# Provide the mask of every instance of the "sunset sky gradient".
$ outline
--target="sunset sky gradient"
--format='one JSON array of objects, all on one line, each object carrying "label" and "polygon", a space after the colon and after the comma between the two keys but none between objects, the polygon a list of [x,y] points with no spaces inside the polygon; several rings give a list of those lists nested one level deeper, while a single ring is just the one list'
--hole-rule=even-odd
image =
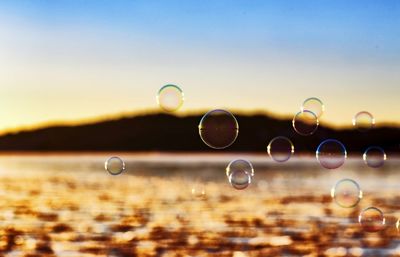
[{"label": "sunset sky gradient", "polygon": [[263,110],[282,115],[294,115],[305,98],[315,96],[325,102],[326,110],[321,122],[349,126],[354,113],[365,110],[373,113],[377,122],[400,122],[400,1],[228,1],[21,1],[0,1],[0,131],[50,122],[75,121],[123,113],[130,113],[157,109],[155,95],[162,85],[172,83],[181,86],[187,99],[179,113],[218,108],[247,111]]}]

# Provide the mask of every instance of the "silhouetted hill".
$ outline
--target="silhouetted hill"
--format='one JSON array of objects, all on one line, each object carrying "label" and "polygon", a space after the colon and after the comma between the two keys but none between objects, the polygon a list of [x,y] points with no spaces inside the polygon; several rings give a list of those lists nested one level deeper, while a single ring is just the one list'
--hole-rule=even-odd
[{"label": "silhouetted hill", "polygon": [[334,138],[343,142],[349,151],[360,151],[371,145],[378,145],[389,151],[398,151],[400,142],[400,129],[393,127],[383,127],[374,129],[367,132],[360,132],[356,130],[335,130],[331,128],[320,126],[315,134],[311,136],[300,136],[292,128],[291,120],[280,120],[264,115],[236,115],[240,127],[238,139],[231,147],[223,150],[215,150],[206,146],[199,137],[198,126],[201,116],[195,115],[180,117],[164,114],[152,114],[99,122],[92,124],[73,126],[56,126],[29,131],[23,131],[18,133],[5,135],[0,137],[0,151],[7,151],[238,151],[265,152],[268,142],[277,135],[286,136],[292,140],[297,151],[306,151],[313,152],[321,141],[328,138]]}]

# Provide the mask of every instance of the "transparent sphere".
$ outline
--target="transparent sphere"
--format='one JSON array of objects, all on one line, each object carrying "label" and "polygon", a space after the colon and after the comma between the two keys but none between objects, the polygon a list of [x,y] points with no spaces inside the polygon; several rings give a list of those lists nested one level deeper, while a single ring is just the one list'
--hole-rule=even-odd
[{"label": "transparent sphere", "polygon": [[234,143],[238,135],[239,131],[239,126],[237,121],[233,114],[225,110],[217,109],[208,112],[203,116],[200,122],[198,127],[200,136],[203,142],[208,146],[215,149],[223,149],[228,147]]},{"label": "transparent sphere", "polygon": [[362,111],[358,113],[353,117],[352,122],[353,126],[359,130],[360,131],[366,131],[374,127],[375,125],[375,120],[371,113],[370,113],[366,111]]},{"label": "transparent sphere", "polygon": [[313,112],[306,110],[301,112],[300,112],[295,115],[292,121],[292,125],[295,131],[299,134],[304,136],[308,136],[314,134],[316,131],[319,125],[319,121],[317,117]]},{"label": "transparent sphere", "polygon": [[302,103],[301,110],[302,112],[307,111],[309,111],[316,115],[317,118],[320,118],[324,112],[325,111],[325,107],[322,101],[319,99],[315,97],[310,97],[312,98],[308,98]]},{"label": "transparent sphere", "polygon": [[386,161],[386,154],[382,148],[377,146],[371,146],[366,149],[363,155],[363,159],[366,164],[370,167],[374,168],[378,168],[383,166],[385,161]]},{"label": "transparent sphere", "polygon": [[362,227],[365,232],[378,232],[384,229],[385,227],[385,218],[383,212],[379,209],[375,207],[369,207],[363,210],[362,210],[360,214],[359,215],[359,223]]},{"label": "transparent sphere", "polygon": [[273,138],[269,143],[267,147],[267,151],[270,157],[275,161],[280,162],[284,162],[290,159],[291,157],[294,153],[294,146],[292,142],[287,138],[283,136],[280,136]]},{"label": "transparent sphere", "polygon": [[228,178],[232,172],[239,171],[245,171],[252,176],[254,176],[254,170],[252,165],[249,161],[242,159],[238,159],[231,161],[226,168],[226,174]]},{"label": "transparent sphere", "polygon": [[193,198],[197,199],[202,200],[206,199],[206,189],[204,184],[198,182],[198,183],[193,184],[192,188],[191,189],[191,193]]},{"label": "transparent sphere", "polygon": [[343,165],[347,157],[347,152],[345,147],[340,141],[333,139],[328,139],[321,142],[316,151],[316,157],[320,164],[325,168],[330,169],[334,169],[338,168]]},{"label": "transparent sphere", "polygon": [[252,179],[252,177],[247,171],[241,170],[236,170],[232,172],[231,172],[228,179],[229,179],[229,183],[230,183],[232,187],[238,190],[242,190],[247,188],[250,184]]},{"label": "transparent sphere", "polygon": [[112,175],[118,175],[122,173],[125,169],[125,164],[123,160],[121,158],[117,157],[113,156],[115,157],[110,157],[105,163],[105,169]]},{"label": "transparent sphere", "polygon": [[354,207],[359,203],[362,198],[362,192],[360,187],[357,182],[351,179],[343,179],[339,181],[338,181],[332,189],[331,191],[331,195],[335,202],[340,206],[345,208],[349,208]]},{"label": "transparent sphere", "polygon": [[157,102],[161,109],[167,112],[173,112],[177,110],[183,105],[184,99],[184,94],[182,90],[177,86],[175,85],[169,84],[162,87],[161,88],[158,92],[157,97]]}]

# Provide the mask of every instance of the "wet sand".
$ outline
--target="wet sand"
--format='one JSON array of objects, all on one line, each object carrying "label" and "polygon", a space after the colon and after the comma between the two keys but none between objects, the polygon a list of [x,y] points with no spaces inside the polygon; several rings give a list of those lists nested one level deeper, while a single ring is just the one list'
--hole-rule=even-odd
[{"label": "wet sand", "polygon": [[[399,162],[388,163],[380,170],[365,169],[359,162],[355,162],[338,171],[331,172],[321,169],[311,160],[298,160],[280,166],[253,156],[256,173],[253,183],[245,190],[235,190],[227,183],[224,168],[227,157],[209,161],[204,158],[185,158],[175,161],[170,158],[152,158],[144,160],[126,156],[128,170],[118,176],[110,176],[102,167],[106,156],[52,157],[5,157],[0,157],[0,222],[0,256],[215,256],[400,256],[399,234],[395,227],[396,219],[400,218],[399,171]],[[364,197],[358,206],[348,209],[337,206],[330,197],[330,188],[338,178],[349,177],[357,179],[364,190]],[[360,210],[371,205],[378,207],[386,214],[387,228],[377,233],[368,233],[362,230],[357,220]],[[192,195],[192,188],[205,191],[205,195]]]}]

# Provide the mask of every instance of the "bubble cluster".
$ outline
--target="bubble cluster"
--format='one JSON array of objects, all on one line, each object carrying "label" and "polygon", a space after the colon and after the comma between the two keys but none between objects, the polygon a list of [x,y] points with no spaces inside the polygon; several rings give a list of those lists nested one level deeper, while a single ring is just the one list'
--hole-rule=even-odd
[{"label": "bubble cluster", "polygon": [[360,131],[366,131],[374,127],[375,125],[375,120],[372,114],[366,111],[363,111],[359,112],[353,117],[352,122],[353,126]]},{"label": "bubble cluster", "polygon": [[325,107],[322,101],[319,99],[315,97],[310,97],[312,98],[308,98],[302,103],[301,110],[302,112],[307,111],[312,112],[317,118],[317,119],[321,117],[325,110]]},{"label": "bubble cluster", "polygon": [[233,114],[228,111],[220,109],[216,109],[208,112],[203,116],[200,122],[198,127],[200,136],[203,142],[208,146],[215,149],[223,149],[232,145],[235,141],[238,135],[239,131],[239,126],[237,121]]},{"label": "bubble cluster", "polygon": [[105,169],[112,175],[118,175],[122,173],[125,169],[125,164],[123,160],[121,158],[114,156],[115,157],[111,157],[105,161]]},{"label": "bubble cluster", "polygon": [[338,181],[332,189],[331,191],[331,195],[335,202],[340,206],[345,208],[349,208],[354,207],[359,203],[362,198],[362,192],[360,187],[357,182],[351,179],[343,179],[339,181]]},{"label": "bubble cluster", "polygon": [[385,218],[383,212],[379,209],[375,207],[369,207],[365,209],[360,212],[359,217],[359,223],[364,231],[367,232],[378,232],[384,229],[386,224]]},{"label": "bubble cluster", "polygon": [[267,147],[267,151],[270,157],[275,161],[280,162],[284,162],[290,159],[291,157],[294,153],[294,146],[292,142],[286,137],[282,136],[278,136],[278,137],[273,138],[269,143]]},{"label": "bubble cluster", "polygon": [[320,164],[325,168],[330,169],[334,169],[338,168],[343,165],[347,157],[347,152],[345,147],[340,141],[333,139],[328,139],[321,142],[316,151],[316,157]]},{"label": "bubble cluster", "polygon": [[[216,109],[208,112],[201,118],[198,128],[201,140],[209,147],[215,149],[223,149],[232,145],[238,137],[239,125],[235,117],[231,112],[221,109]],[[319,126],[319,119],[325,111],[325,107],[322,101],[314,96],[306,99],[302,104],[301,111],[295,114],[292,121],[293,130],[303,136],[309,136],[314,134]],[[336,169],[342,166],[347,158],[347,149],[338,139],[326,139],[319,144],[316,150],[316,158],[322,167],[329,169]],[[354,180],[346,178],[338,181],[331,190],[331,197],[338,206],[345,208],[352,208],[358,205],[363,197],[363,193],[358,183]],[[237,190],[244,190],[252,183],[254,172],[253,166],[249,161],[242,159],[234,159],[226,166],[226,175],[231,186]],[[183,91],[176,85],[169,84],[162,87],[157,94],[157,102],[161,109],[167,112],[175,112],[183,105],[184,99]],[[385,217],[382,211],[375,207],[368,207],[360,212],[358,219],[359,224],[365,232],[378,232],[384,229],[386,225]],[[294,146],[291,140],[284,136],[277,136],[270,141],[267,147],[268,154],[275,162],[284,162],[290,159],[294,153]],[[363,155],[363,160],[369,167],[376,168],[383,166],[386,159],[386,153],[381,147],[371,146],[366,149]],[[353,126],[361,131],[367,131],[375,126],[375,120],[371,113],[363,111],[356,114],[352,120]],[[125,171],[125,163],[120,157],[111,157],[105,163],[105,169],[112,175],[117,175]],[[194,183],[191,189],[192,197],[198,199],[206,199],[206,191],[204,183]],[[263,180],[258,183],[260,188],[264,190],[268,184]],[[400,218],[396,224],[396,228],[400,231]]]},{"label": "bubble cluster", "polygon": [[172,112],[176,111],[183,105],[184,99],[184,94],[180,87],[177,86],[172,84],[168,84],[160,88],[160,89],[157,94],[157,102],[161,109],[167,112]]},{"label": "bubble cluster", "polygon": [[308,136],[314,134],[318,128],[319,124],[319,121],[317,117],[313,112],[306,110],[297,113],[294,117],[292,121],[292,125],[295,131],[299,134],[304,136]]},{"label": "bubble cluster", "polygon": [[250,185],[252,178],[252,177],[247,171],[243,170],[234,170],[236,171],[232,171],[229,176],[229,182],[234,189],[241,190],[245,189]]},{"label": "bubble cluster", "polygon": [[249,161],[242,159],[235,159],[228,164],[226,168],[226,174],[229,179],[230,174],[237,171],[245,171],[252,176],[254,176],[254,170],[253,166]]},{"label": "bubble cluster", "polygon": [[366,149],[363,155],[363,159],[366,165],[373,168],[378,168],[383,166],[385,161],[386,161],[386,154],[384,150],[380,147],[376,146],[371,146]]}]

